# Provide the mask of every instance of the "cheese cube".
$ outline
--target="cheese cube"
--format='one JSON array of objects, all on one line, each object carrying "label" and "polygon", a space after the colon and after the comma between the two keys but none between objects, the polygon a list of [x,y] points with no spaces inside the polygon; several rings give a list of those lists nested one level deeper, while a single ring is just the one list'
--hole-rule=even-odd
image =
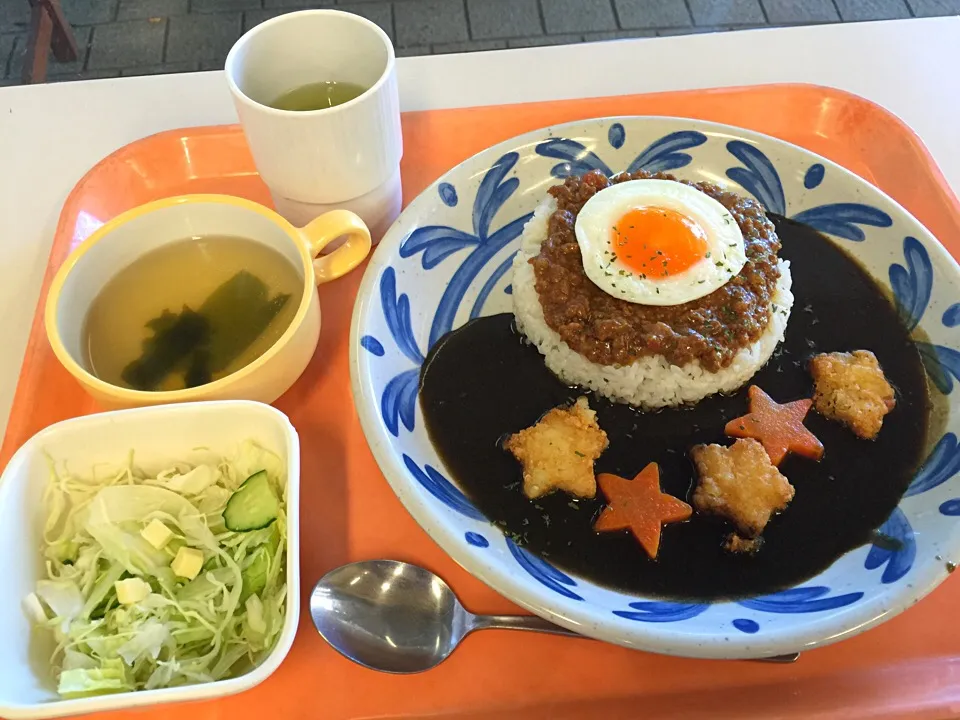
[{"label": "cheese cube", "polygon": [[173,561],[171,568],[177,576],[192,580],[198,575],[204,562],[203,553],[199,550],[187,547],[181,547]]},{"label": "cheese cube", "polygon": [[146,598],[152,591],[150,585],[140,578],[134,577],[115,582],[115,589],[117,594],[118,602],[124,605],[134,604],[139,602]]},{"label": "cheese cube", "polygon": [[160,550],[164,548],[173,536],[173,532],[160,520],[154,518],[149,524],[140,531],[141,536],[151,544],[155,549]]}]

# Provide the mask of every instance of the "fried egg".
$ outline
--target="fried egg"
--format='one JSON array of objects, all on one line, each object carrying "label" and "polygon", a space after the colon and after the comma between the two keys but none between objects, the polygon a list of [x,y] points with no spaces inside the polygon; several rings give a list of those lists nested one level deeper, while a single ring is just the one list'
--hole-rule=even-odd
[{"label": "fried egg", "polygon": [[584,271],[592,282],[611,296],[636,304],[663,306],[678,305],[706,296],[719,288],[739,273],[746,261],[743,236],[735,219],[721,203],[691,186],[673,180],[643,179],[618,183],[600,191],[586,202],[575,220],[575,234],[582,256]]}]

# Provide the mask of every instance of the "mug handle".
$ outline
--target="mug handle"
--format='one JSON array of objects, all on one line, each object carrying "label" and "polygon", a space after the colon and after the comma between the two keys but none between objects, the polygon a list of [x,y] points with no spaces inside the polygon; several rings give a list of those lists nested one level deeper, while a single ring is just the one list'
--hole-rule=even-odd
[{"label": "mug handle", "polygon": [[[369,230],[361,218],[354,213],[343,209],[338,209],[326,213],[316,218],[299,230],[312,256],[317,285],[339,278],[360,264],[368,254],[371,248],[371,236]],[[318,257],[321,251],[331,242],[344,235],[348,237],[344,244],[326,256]]]}]

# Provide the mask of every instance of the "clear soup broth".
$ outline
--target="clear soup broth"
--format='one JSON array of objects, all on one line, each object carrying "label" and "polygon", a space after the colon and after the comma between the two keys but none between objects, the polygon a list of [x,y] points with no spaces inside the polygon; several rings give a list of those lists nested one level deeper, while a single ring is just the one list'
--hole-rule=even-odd
[{"label": "clear soup broth", "polygon": [[302,272],[275,249],[245,238],[228,236],[202,236],[171,243],[143,255],[112,278],[95,298],[85,320],[84,345],[89,369],[100,379],[117,386],[150,391],[172,391],[201,385],[220,379],[248,365],[269,349],[289,327],[299,307],[303,281]]}]

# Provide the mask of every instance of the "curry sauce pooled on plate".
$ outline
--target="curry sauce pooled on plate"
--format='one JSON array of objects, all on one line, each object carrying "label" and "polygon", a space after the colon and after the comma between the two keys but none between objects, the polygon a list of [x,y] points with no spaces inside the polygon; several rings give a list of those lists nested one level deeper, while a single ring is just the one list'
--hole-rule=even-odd
[{"label": "curry sauce pooled on plate", "polygon": [[[420,398],[427,430],[451,477],[481,510],[515,542],[568,572],[628,592],[674,599],[718,600],[774,592],[812,577],[846,552],[869,541],[897,504],[922,458],[929,409],[924,372],[918,353],[884,292],[845,251],[811,228],[765,213],[757,203],[707,184],[680,183],[665,174],[606,177],[591,173],[555,186],[524,229],[512,279],[514,314],[479,318],[444,336],[432,348],[421,374]],[[876,441],[861,426],[868,420]],[[854,373],[847,358],[859,359]]]}]

